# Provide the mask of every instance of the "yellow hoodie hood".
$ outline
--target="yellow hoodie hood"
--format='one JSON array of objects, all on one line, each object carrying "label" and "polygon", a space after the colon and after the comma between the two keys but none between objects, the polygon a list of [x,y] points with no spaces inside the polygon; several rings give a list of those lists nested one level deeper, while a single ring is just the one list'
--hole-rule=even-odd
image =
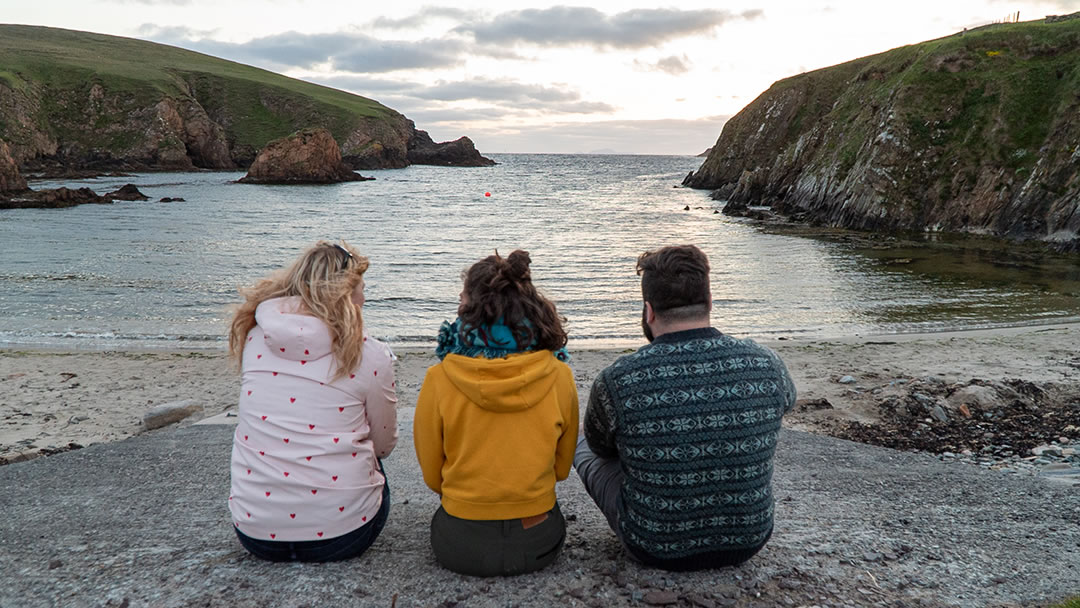
[{"label": "yellow hoodie hood", "polygon": [[557,360],[548,349],[511,355],[505,358],[490,359],[449,354],[443,359],[442,366],[450,382],[471,401],[484,409],[495,412],[513,412],[525,410],[534,406],[550,393],[557,377],[554,371]]}]

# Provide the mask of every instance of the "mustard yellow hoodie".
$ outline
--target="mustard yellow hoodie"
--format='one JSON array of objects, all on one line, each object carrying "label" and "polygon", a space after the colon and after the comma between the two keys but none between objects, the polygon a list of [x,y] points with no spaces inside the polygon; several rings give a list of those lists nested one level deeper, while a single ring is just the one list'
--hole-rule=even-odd
[{"label": "mustard yellow hoodie", "polygon": [[555,504],[555,483],[568,477],[576,445],[578,425],[578,398],[572,370],[547,350],[520,353],[504,358],[490,359],[449,354],[441,362],[428,369],[418,399],[414,423],[415,448],[426,485],[441,495],[443,508],[454,517],[473,520],[502,520],[534,516],[550,510]]}]

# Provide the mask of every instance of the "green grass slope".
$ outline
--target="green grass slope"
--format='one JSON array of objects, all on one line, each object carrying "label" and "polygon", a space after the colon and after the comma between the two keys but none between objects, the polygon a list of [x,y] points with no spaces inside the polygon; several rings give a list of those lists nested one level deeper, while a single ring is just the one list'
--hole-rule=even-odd
[{"label": "green grass slope", "polygon": [[686,183],[693,187],[717,189],[717,196],[743,204],[766,204],[785,213],[812,221],[847,227],[980,231],[1023,237],[1075,239],[1080,220],[1076,207],[1080,122],[1075,120],[1080,104],[1080,19],[993,25],[905,47],[779,81],[726,124],[709,158]]},{"label": "green grass slope", "polygon": [[[340,143],[356,139],[354,154],[362,154],[365,148],[393,148],[405,134],[406,118],[371,99],[283,76],[272,72],[178,48],[134,39],[45,27],[0,25],[0,103],[0,139],[7,139],[22,159],[55,154],[72,157],[100,155],[116,158],[138,153],[147,124],[155,118],[154,106],[164,99],[172,101],[185,121],[203,114],[222,128],[229,147],[239,157],[248,156],[269,141],[308,126],[326,126]],[[164,146],[178,146],[180,142],[164,142]]]}]

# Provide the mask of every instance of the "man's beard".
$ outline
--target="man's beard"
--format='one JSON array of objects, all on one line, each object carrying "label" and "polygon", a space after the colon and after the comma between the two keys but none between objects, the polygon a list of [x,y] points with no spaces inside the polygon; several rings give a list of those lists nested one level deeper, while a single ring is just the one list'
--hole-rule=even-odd
[{"label": "man's beard", "polygon": [[643,303],[642,315],[642,319],[641,323],[643,332],[645,337],[650,343],[654,341],[654,336],[652,331],[647,322],[647,308]]}]

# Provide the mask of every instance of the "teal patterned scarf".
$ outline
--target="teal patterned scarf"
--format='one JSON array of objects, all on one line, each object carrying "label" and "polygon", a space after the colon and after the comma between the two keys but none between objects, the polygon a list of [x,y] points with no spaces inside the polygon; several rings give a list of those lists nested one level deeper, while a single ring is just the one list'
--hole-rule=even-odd
[{"label": "teal patterned scarf", "polygon": [[[436,354],[441,361],[447,354],[456,354],[468,357],[502,358],[512,354],[534,350],[535,342],[523,348],[519,348],[510,328],[502,324],[487,325],[462,331],[462,324],[459,318],[452,323],[445,321],[441,324],[437,338]],[[560,361],[569,362],[571,357],[564,346],[553,353]]]}]

